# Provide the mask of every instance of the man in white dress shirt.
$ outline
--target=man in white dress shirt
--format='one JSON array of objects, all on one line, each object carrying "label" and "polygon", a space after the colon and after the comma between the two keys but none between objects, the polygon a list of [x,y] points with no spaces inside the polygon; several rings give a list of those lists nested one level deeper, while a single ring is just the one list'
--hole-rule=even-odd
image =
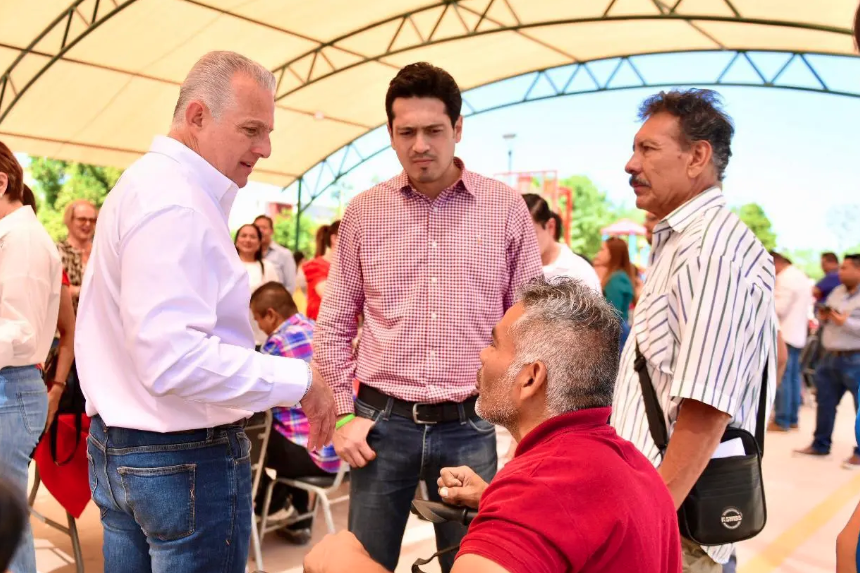
[{"label": "man in white dress shirt", "polygon": [[211,52],[197,62],[182,85],[169,136],[156,138],[149,152],[127,169],[103,205],[89,265],[86,270],[78,316],[76,353],[78,369],[92,423],[88,452],[93,499],[100,509],[104,528],[105,571],[128,573],[239,573],[245,571],[252,520],[250,445],[242,424],[252,412],[300,403],[311,423],[310,449],[329,443],[334,429],[334,405],[331,391],[304,361],[255,353],[248,311],[250,292],[247,276],[233,245],[227,225],[229,211],[240,187],[244,187],[257,161],[270,155],[269,133],[273,130],[275,79],[267,69],[233,52]]},{"label": "man in white dress shirt", "polygon": [[798,427],[798,413],[801,402],[801,378],[800,357],[807,340],[809,319],[813,301],[809,278],[787,258],[776,252],[771,252],[774,262],[776,275],[774,293],[775,306],[780,330],[788,349],[788,358],[786,370],[776,393],[774,404],[774,422],[768,426],[768,430],[785,432]]}]

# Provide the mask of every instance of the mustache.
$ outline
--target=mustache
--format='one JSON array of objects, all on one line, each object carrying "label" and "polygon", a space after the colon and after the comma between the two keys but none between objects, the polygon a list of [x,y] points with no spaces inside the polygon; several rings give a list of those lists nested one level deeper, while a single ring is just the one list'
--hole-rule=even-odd
[{"label": "mustache", "polygon": [[629,183],[631,186],[636,185],[641,186],[650,187],[650,185],[646,179],[634,175],[630,177]]}]

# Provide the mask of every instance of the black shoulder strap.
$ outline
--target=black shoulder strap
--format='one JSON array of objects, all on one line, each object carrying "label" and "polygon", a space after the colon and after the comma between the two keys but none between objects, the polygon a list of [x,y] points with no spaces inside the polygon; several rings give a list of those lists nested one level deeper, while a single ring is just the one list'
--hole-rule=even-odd
[{"label": "black shoulder strap", "polygon": [[[648,373],[646,360],[642,354],[637,343],[635,348],[636,356],[634,368],[638,373],[650,431],[652,438],[662,455],[665,451],[669,441],[664,414],[658,400],[650,377]],[[765,417],[769,362],[769,358],[765,363],[762,379],[756,424],[755,438],[758,443],[761,455],[764,453]]]},{"label": "black shoulder strap", "polygon": [[768,383],[769,357],[766,360],[762,375],[762,381],[759,400],[756,423],[755,438],[758,443],[762,457],[764,453],[764,443],[766,423],[765,419],[765,415],[767,400],[766,401]]},{"label": "black shoulder strap", "polygon": [[640,350],[637,342],[635,347],[636,357],[634,364],[634,369],[638,372],[650,432],[653,440],[662,455],[666,450],[669,441],[664,414],[658,400],[649,373],[648,375],[646,360]]}]

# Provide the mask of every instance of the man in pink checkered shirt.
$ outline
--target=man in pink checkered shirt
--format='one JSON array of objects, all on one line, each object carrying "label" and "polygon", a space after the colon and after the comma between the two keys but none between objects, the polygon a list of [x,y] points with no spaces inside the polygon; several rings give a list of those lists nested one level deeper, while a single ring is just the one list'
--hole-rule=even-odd
[{"label": "man in pink checkered shirt", "polygon": [[[475,382],[480,352],[491,340],[491,329],[514,303],[517,287],[542,273],[539,251],[528,210],[520,195],[508,186],[468,171],[453,152],[462,135],[461,95],[455,80],[445,71],[422,62],[404,67],[391,82],[385,101],[391,143],[405,172],[357,196],[349,205],[340,224],[338,251],[328,280],[314,337],[314,357],[321,374],[334,390],[338,417],[356,416],[337,430],[334,443],[337,453],[352,466],[349,528],[377,562],[394,571],[410,506],[419,482],[424,481],[432,499],[439,500],[436,482],[443,467],[469,466],[489,483],[497,468],[495,429],[475,414]],[[467,528],[456,524],[435,525],[439,549],[458,545]],[[359,313],[366,319],[356,357],[352,345]],[[444,572],[452,568],[454,553],[441,557]],[[353,379],[361,381],[357,399],[353,401]]]}]

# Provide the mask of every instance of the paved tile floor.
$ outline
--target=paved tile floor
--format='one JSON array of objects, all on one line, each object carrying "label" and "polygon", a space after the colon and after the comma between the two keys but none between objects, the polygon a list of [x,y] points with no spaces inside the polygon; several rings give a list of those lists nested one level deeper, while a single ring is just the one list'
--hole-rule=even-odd
[{"label": "paved tile floor", "polygon": [[[820,459],[793,456],[792,450],[810,444],[815,415],[814,407],[804,407],[801,412],[801,429],[790,434],[767,434],[765,474],[768,507],[768,524],[762,535],[738,547],[739,573],[831,573],[835,569],[834,546],[836,536],[847,520],[860,497],[860,473],[842,469],[841,462],[850,455],[853,443],[853,409],[849,399],[845,399],[839,412],[832,456]],[[39,573],[75,573],[69,538],[33,519]],[[88,573],[99,573],[104,569],[101,554],[101,529],[96,508],[91,504],[78,522],[84,557],[84,570]],[[271,534],[263,543],[264,569],[267,573],[300,573],[302,560],[307,549],[287,545]],[[413,519],[408,524],[398,571],[407,573],[415,559],[431,555],[435,548],[432,526]],[[43,487],[36,502],[36,509],[57,520],[63,519],[63,512]],[[346,526],[347,505],[334,507],[335,525],[340,529]],[[324,520],[318,519],[314,533],[314,542],[325,534]],[[510,438],[501,432],[499,442],[500,452],[506,451]],[[438,567],[426,566],[427,571],[438,572]],[[249,562],[249,572],[257,569],[254,563]]]}]

